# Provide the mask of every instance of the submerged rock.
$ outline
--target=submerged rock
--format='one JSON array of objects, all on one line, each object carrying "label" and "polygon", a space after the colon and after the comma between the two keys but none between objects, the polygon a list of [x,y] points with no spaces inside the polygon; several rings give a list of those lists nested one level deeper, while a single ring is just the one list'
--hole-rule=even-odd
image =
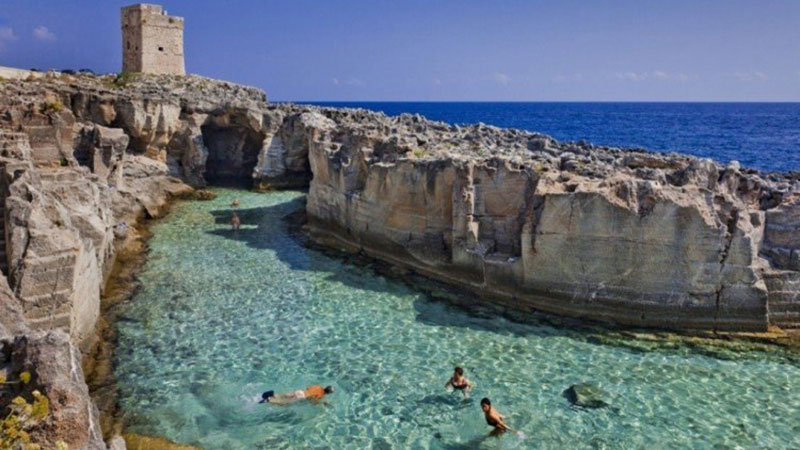
[{"label": "submerged rock", "polygon": [[209,190],[201,189],[193,192],[191,197],[196,200],[207,201],[215,199],[217,196],[217,194]]},{"label": "submerged rock", "polygon": [[164,438],[147,436],[131,433],[127,433],[123,435],[127,450],[199,450],[199,447],[177,444],[170,441]]},{"label": "submerged rock", "polygon": [[597,386],[590,383],[579,383],[571,386],[563,392],[563,395],[574,405],[586,408],[600,408],[608,406],[608,404],[605,399],[609,395]]}]

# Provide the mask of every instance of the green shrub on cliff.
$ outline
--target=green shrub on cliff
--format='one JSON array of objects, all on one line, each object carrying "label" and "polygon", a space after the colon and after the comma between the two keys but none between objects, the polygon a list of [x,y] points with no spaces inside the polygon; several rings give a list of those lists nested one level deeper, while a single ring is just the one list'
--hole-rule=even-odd
[{"label": "green shrub on cliff", "polygon": [[105,83],[106,86],[112,89],[124,88],[125,87],[136,78],[135,74],[131,72],[127,72],[123,71],[111,80],[107,80]]},{"label": "green shrub on cliff", "polygon": [[[6,408],[7,414],[0,422],[0,450],[42,450],[41,445],[31,442],[30,430],[45,421],[50,414],[50,403],[48,398],[37,390],[33,390],[30,395],[30,401],[21,395],[14,397]],[[28,385],[32,379],[29,371],[21,372],[17,381],[7,381],[5,375],[0,375],[0,389],[13,385]],[[55,448],[61,450],[68,448],[65,443],[58,441]]]},{"label": "green shrub on cliff", "polygon": [[44,114],[48,114],[61,112],[64,108],[64,105],[58,100],[50,100],[45,103],[41,108],[41,112]]}]

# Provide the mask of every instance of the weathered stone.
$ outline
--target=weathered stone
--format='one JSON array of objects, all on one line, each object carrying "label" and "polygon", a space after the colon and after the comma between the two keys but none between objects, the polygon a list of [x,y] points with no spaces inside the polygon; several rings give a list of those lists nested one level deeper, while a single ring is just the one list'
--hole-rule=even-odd
[{"label": "weathered stone", "polygon": [[13,340],[11,352],[11,368],[16,373],[26,371],[32,374],[31,382],[20,389],[17,395],[27,395],[34,390],[38,390],[49,399],[51,413],[45,422],[32,431],[32,440],[47,448],[55,448],[56,441],[64,441],[70,448],[81,449],[106,449],[99,429],[97,408],[91,402],[80,365],[80,352],[70,344],[68,335],[60,331],[33,333]]},{"label": "weathered stone", "polygon": [[176,444],[164,438],[147,436],[130,433],[127,433],[123,435],[128,450],[198,450],[198,447]]},{"label": "weathered stone", "polygon": [[568,401],[574,405],[586,408],[599,408],[609,406],[605,399],[609,396],[596,385],[589,383],[580,383],[571,386],[564,391],[563,394],[568,400]]}]

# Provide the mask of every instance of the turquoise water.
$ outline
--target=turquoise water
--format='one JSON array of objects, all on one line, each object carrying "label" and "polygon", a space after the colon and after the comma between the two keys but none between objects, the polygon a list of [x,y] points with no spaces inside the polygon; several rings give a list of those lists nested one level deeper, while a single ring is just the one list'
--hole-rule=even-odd
[{"label": "turquoise water", "polygon": [[[302,194],[291,192],[260,194],[220,189],[215,201],[180,203],[168,218],[154,225],[149,258],[141,276],[142,286],[120,316],[116,371],[128,430],[213,449],[333,448],[437,448],[800,448],[800,365],[781,355],[751,352],[721,360],[684,347],[646,352],[596,342],[585,333],[544,325],[523,325],[486,313],[470,313],[435,301],[405,285],[302,247],[289,233],[281,217],[301,206]],[[263,390],[290,391],[317,383],[336,387],[328,406],[303,405],[281,407],[255,404]],[[592,381],[607,392],[608,409],[586,410],[571,406],[561,393],[573,383]],[[486,395],[521,433],[490,437],[477,402]],[[469,401],[443,386],[457,363],[478,386]],[[237,234],[228,229],[229,203],[238,197],[243,227]]]}]

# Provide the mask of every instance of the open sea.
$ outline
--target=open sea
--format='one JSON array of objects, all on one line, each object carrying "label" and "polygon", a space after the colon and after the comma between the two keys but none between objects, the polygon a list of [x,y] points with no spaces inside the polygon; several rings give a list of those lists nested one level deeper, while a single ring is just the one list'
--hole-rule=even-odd
[{"label": "open sea", "polygon": [[546,134],[563,141],[585,140],[594,144],[622,147],[639,147],[661,152],[680,152],[713,159],[723,163],[737,159],[743,166],[769,171],[800,170],[800,103],[636,103],[520,102],[296,102],[326,106],[364,108],[384,112],[388,115],[407,113],[418,113],[430,119],[455,124],[470,124],[480,122],[501,127],[508,127]]}]

